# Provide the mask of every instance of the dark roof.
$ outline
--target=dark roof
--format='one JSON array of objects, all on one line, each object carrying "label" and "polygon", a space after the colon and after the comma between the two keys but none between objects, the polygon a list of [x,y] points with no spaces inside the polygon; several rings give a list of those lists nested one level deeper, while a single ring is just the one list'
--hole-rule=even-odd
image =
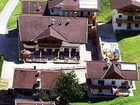
[{"label": "dark roof", "polygon": [[42,39],[42,38],[51,36],[61,40],[63,41],[67,41],[62,35],[61,37],[61,33],[60,35],[53,27],[49,27],[47,28],[36,37],[32,40],[35,40]]},{"label": "dark roof", "polygon": [[45,70],[38,70],[30,69],[16,68],[14,73],[13,88],[22,89],[33,89],[33,87],[37,79],[37,77],[36,76],[38,71],[41,71],[39,78],[41,79],[41,89],[48,90],[53,90],[55,86],[55,83],[57,79],[61,72],[59,71],[55,71],[51,70],[53,71]]},{"label": "dark roof", "polygon": [[[32,41],[36,38],[47,37],[49,35],[53,35],[53,37],[55,37],[64,41],[67,41],[71,43],[87,43],[88,25],[88,20],[87,18],[83,18],[77,17],[78,18],[70,17],[71,18],[66,17],[50,16],[44,16],[26,15],[22,15],[20,16],[19,17],[19,25],[20,41]],[[54,25],[53,23],[54,21]]]},{"label": "dark roof", "polygon": [[44,102],[31,100],[27,99],[16,99],[15,101],[15,105],[55,105],[55,102],[53,101]]},{"label": "dark roof", "polygon": [[79,5],[80,5],[79,2],[79,0],[48,0],[48,8],[50,9],[55,7],[60,8],[62,8],[62,10],[74,10],[78,11],[83,10],[84,11],[88,10],[93,11],[99,11],[100,9],[100,5],[99,7],[100,1],[101,0],[97,0],[97,8],[89,8],[91,9],[83,8],[81,9]]},{"label": "dark roof", "polygon": [[137,68],[137,64],[133,63],[126,63],[122,62],[118,64],[113,63],[110,65],[109,66],[106,62],[100,61],[90,61],[92,62],[87,62],[87,71],[86,78],[99,79],[118,79],[133,80],[138,80],[138,76],[137,74],[138,70],[121,70],[121,64],[132,64],[136,65],[136,69]]},{"label": "dark roof", "polygon": [[120,70],[115,64],[111,64],[111,65],[108,69],[105,74],[102,78],[105,79],[112,79],[112,75],[113,77],[113,79],[125,79],[124,75],[123,74]]},{"label": "dark roof", "polygon": [[22,13],[29,14],[44,14],[47,8],[47,2],[31,1],[21,1],[22,7]]},{"label": "dark roof", "polygon": [[140,2],[139,2],[135,0],[112,0],[111,5],[112,9],[117,9],[124,8],[124,7],[133,5],[139,7],[140,7]]}]

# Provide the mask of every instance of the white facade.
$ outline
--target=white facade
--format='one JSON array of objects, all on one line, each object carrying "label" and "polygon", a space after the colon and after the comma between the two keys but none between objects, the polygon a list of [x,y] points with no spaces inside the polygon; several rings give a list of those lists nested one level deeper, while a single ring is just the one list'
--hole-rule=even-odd
[{"label": "white facade", "polygon": [[[118,19],[119,20],[126,20],[127,21],[128,20],[128,16],[121,13],[118,13],[118,10],[113,9],[115,10],[113,10],[112,19],[112,23],[114,32],[118,30],[140,30],[140,19],[135,19],[135,16],[133,16],[133,20],[131,21],[139,21],[139,23],[132,23],[134,22],[130,23],[125,22],[119,23],[118,24],[116,20]],[[129,24],[129,28],[128,26]]]},{"label": "white facade", "polygon": [[[115,95],[113,91],[113,88],[114,88],[114,92],[116,89],[120,89],[121,91],[119,93],[120,96],[133,96],[133,90],[135,90],[135,84],[133,83],[134,81],[127,80],[123,80],[109,79],[102,79],[100,80],[96,79],[92,79],[91,81],[93,86],[95,87],[98,86],[96,87],[101,86],[102,88],[100,92],[100,88],[96,88],[92,89],[93,88],[90,89],[91,93],[91,97],[92,95],[96,95],[95,96],[100,94],[107,95],[112,95],[110,96]],[[123,83],[124,83],[127,82],[130,87],[129,89],[125,88],[127,89],[123,88],[119,88],[121,87]],[[102,85],[98,82],[100,81],[104,81],[104,85]],[[111,87],[109,88],[104,88],[106,87]],[[111,83],[114,82],[114,84]],[[116,88],[113,87],[118,87]]]},{"label": "white facade", "polygon": [[[112,86],[112,81],[115,81],[115,85],[113,85],[113,86],[120,87],[122,85],[122,83],[124,83],[126,81],[127,81],[129,86],[132,86],[132,82],[127,80],[117,80],[115,79],[113,80],[113,79],[103,79],[104,82],[104,86]],[[97,86],[101,84],[98,84],[98,81],[100,81],[100,80],[97,79],[92,80],[92,85],[95,85]],[[101,81],[102,81],[102,80]]]}]

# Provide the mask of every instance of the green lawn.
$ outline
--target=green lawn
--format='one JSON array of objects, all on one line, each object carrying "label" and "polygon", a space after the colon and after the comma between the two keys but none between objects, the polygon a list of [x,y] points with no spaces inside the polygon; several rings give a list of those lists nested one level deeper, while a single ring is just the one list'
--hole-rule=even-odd
[{"label": "green lawn", "polygon": [[9,20],[7,25],[8,29],[16,28],[17,26],[17,19],[18,17],[21,13],[21,3],[19,2],[12,14]]},{"label": "green lawn", "polygon": [[0,56],[0,76],[1,78],[1,74],[3,62],[3,58],[4,57]]},{"label": "green lawn", "polygon": [[97,13],[97,22],[104,23],[108,22],[111,18],[112,14],[110,3],[110,0],[100,0],[101,2],[101,11]]},{"label": "green lawn", "polygon": [[0,12],[1,12],[8,1],[9,0],[0,0]]},{"label": "green lawn", "polygon": [[116,35],[117,37],[117,39],[118,41],[121,54],[122,60],[123,61],[135,62],[140,63],[140,34],[138,33],[133,33],[132,35],[132,32],[129,33],[127,32],[124,33]]}]

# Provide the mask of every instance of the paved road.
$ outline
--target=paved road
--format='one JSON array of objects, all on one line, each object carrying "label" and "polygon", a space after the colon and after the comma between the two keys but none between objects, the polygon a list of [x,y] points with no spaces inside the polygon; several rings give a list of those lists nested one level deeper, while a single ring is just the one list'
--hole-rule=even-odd
[{"label": "paved road", "polygon": [[4,8],[0,15],[0,34],[7,34],[8,32],[7,27],[6,29],[8,21],[11,15],[17,4],[19,0],[9,0],[5,7]]}]

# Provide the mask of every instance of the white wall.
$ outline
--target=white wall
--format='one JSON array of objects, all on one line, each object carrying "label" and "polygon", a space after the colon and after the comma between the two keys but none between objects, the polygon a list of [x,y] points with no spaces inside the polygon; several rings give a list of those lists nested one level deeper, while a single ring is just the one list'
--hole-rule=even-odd
[{"label": "white wall", "polygon": [[[114,33],[116,29],[117,30],[127,30],[127,23],[121,23],[121,27],[118,27],[118,23],[116,23],[116,19],[118,18],[123,20],[127,20],[128,16],[126,15],[121,14],[123,13],[117,13],[119,12],[115,9],[114,11],[113,9],[112,18],[112,22]],[[139,27],[135,27],[135,24],[132,23],[131,26],[131,30],[140,30],[140,25],[139,23]],[[122,15],[122,18],[119,18],[119,15]],[[134,17],[133,15],[133,18],[135,21]]]},{"label": "white wall", "polygon": [[[112,86],[112,81],[115,81],[115,86],[120,87],[118,86],[122,86],[120,85],[126,80],[120,80],[108,79],[104,79],[104,86]],[[94,79],[94,81],[92,78],[92,84],[95,85],[100,85],[98,83],[98,79]],[[131,81],[128,81],[128,85],[131,85]]]}]

